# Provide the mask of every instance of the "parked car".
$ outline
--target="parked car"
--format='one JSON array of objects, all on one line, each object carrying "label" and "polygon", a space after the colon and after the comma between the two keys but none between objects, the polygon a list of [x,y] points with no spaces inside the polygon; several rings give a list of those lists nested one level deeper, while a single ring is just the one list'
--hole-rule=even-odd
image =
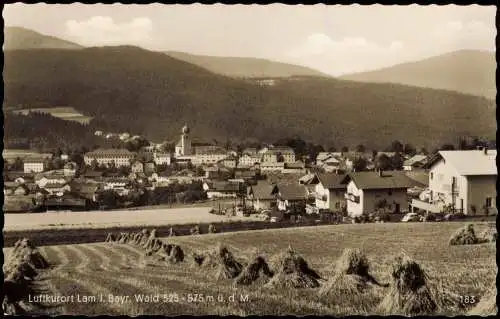
[{"label": "parked car", "polygon": [[402,219],[401,221],[404,222],[415,222],[420,221],[420,216],[416,213],[407,213]]}]

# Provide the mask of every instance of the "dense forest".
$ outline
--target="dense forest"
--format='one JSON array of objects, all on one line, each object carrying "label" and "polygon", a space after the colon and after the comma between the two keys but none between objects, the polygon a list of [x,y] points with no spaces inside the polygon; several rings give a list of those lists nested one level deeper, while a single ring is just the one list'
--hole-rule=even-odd
[{"label": "dense forest", "polygon": [[[160,53],[129,46],[68,50],[21,50],[5,51],[5,106],[29,105],[36,103],[71,106],[86,115],[94,117],[96,123],[116,131],[128,131],[155,140],[176,139],[183,124],[187,123],[192,129],[193,137],[214,138],[221,141],[251,138],[268,142],[287,136],[298,136],[318,144],[364,145],[369,148],[383,148],[395,139],[430,148],[454,142],[459,135],[477,135],[493,138],[496,128],[494,100],[450,92],[391,84],[362,83],[317,77],[299,77],[277,80],[275,86],[263,87],[220,75]],[[58,129],[46,129],[51,135],[48,139],[68,139],[70,143],[86,129],[68,124],[58,126],[68,125],[69,135]],[[9,116],[7,133],[20,132],[28,122],[19,127],[20,121]]]}]

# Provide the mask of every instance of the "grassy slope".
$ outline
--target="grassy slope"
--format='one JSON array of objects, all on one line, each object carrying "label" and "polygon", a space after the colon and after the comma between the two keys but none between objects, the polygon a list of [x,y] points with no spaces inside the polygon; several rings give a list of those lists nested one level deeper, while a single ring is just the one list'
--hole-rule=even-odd
[{"label": "grassy slope", "polygon": [[445,54],[419,61],[406,63],[378,70],[347,75],[340,77],[342,79],[367,82],[388,83],[396,83],[429,88],[450,90],[479,96],[483,96],[494,100],[496,96],[495,76],[496,64],[494,52],[489,52],[468,50],[464,50]]},{"label": "grassy slope", "polygon": [[123,129],[146,134],[151,138],[160,140],[177,138],[181,123],[187,122],[193,129],[194,137],[207,136],[219,139],[253,137],[270,142],[282,137],[296,135],[321,143],[352,145],[363,143],[368,147],[386,147],[395,139],[429,147],[456,140],[456,135],[480,135],[493,136],[496,127],[494,117],[495,103],[486,99],[456,93],[388,84],[371,84],[317,77],[306,77],[280,80],[276,86],[264,88],[238,80],[215,74],[196,66],[170,57],[165,54],[147,51],[134,47],[116,47],[90,48],[76,51],[54,50],[8,51],[5,55],[5,105],[14,105],[42,102],[52,105],[68,105],[119,130]]},{"label": "grassy slope", "polygon": [[330,77],[319,71],[306,67],[263,59],[238,57],[224,57],[197,55],[175,51],[167,51],[166,54],[174,58],[202,67],[215,73],[238,78],[285,77],[298,76],[311,76]]},{"label": "grassy slope", "polygon": [[[234,289],[231,282],[215,282],[211,274],[191,268],[184,263],[177,266],[141,266],[142,251],[138,247],[114,244],[85,244],[79,245],[40,247],[48,259],[56,266],[55,270],[43,275],[54,291],[96,295],[100,294],[129,295],[134,299],[134,294],[179,294],[180,302],[138,303],[132,300],[122,305],[108,302],[97,302],[90,307],[80,304],[66,304],[59,310],[66,314],[151,314],[174,315],[181,314],[252,315],[315,314],[320,315],[375,314],[375,306],[384,295],[384,290],[369,291],[361,300],[351,296],[338,296],[328,299],[317,299],[316,290],[277,290],[257,286]],[[458,295],[473,295],[479,297],[484,294],[496,277],[495,248],[493,244],[449,247],[447,243],[449,237],[462,223],[414,223],[410,224],[375,224],[345,225],[208,235],[176,237],[167,241],[181,245],[188,256],[192,251],[205,250],[220,242],[228,246],[237,257],[249,256],[256,247],[267,259],[291,245],[305,257],[311,267],[327,278],[331,275],[331,265],[340,255],[343,249],[357,247],[363,249],[369,257],[373,275],[382,282],[389,282],[388,266],[394,256],[404,250],[419,262],[427,271],[432,282],[439,282]],[[213,302],[189,303],[186,299],[188,294],[202,294],[209,296],[249,295],[249,302]],[[363,310],[358,306],[361,302],[368,306]],[[479,230],[486,225],[477,224]]]},{"label": "grassy slope", "polygon": [[81,45],[54,37],[41,34],[32,30],[20,27],[6,27],[4,30],[4,50],[33,49],[79,49],[83,48]]}]

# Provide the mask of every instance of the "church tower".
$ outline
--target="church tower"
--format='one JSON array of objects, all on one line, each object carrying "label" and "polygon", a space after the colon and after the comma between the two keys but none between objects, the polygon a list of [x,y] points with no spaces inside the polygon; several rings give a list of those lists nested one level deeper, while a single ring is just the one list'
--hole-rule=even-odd
[{"label": "church tower", "polygon": [[190,130],[188,126],[184,125],[183,129],[182,127],[182,132],[181,137],[179,141],[176,146],[175,150],[176,156],[185,156],[192,155],[192,148],[191,141],[189,136]]}]

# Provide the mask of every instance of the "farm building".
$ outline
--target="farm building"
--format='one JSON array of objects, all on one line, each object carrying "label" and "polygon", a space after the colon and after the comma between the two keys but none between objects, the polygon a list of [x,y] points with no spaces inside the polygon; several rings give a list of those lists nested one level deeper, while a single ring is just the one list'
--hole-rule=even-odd
[{"label": "farm building", "polygon": [[254,185],[248,186],[248,195],[247,197],[256,211],[260,210],[269,209],[276,205],[276,200],[278,193],[278,189],[277,185],[268,181],[259,181]]},{"label": "farm building", "polygon": [[331,173],[316,173],[317,181],[314,191],[315,193],[315,206],[320,209],[328,209],[334,211],[338,211],[346,206],[346,200],[344,195],[346,190],[346,184],[342,183],[346,175],[342,175]]},{"label": "farm building", "polygon": [[386,208],[395,212],[404,212],[408,210],[408,204],[407,193],[408,189],[414,186],[415,182],[404,174],[404,172],[396,171],[379,171],[377,172],[358,172],[347,174],[342,183],[346,184],[347,188],[345,195],[347,202],[347,212],[352,217],[359,216],[365,213],[370,213],[377,210],[382,205]]},{"label": "farm building", "polygon": [[422,155],[418,154],[404,161],[403,165],[403,169],[406,171],[410,171],[424,167],[427,162],[428,158],[426,155]]},{"label": "farm building", "polygon": [[305,209],[305,203],[307,195],[306,189],[303,185],[297,184],[279,184],[278,187],[278,191],[277,202],[278,210],[287,211],[290,209],[301,207],[303,206]]},{"label": "farm building", "polygon": [[222,198],[236,198],[240,192],[241,188],[242,187],[240,183],[234,183],[223,181],[215,181],[213,182],[206,182],[203,184],[203,188],[206,192],[207,198],[211,199]]},{"label": "farm building", "polygon": [[466,214],[474,214],[495,213],[496,209],[496,182],[497,178],[496,155],[496,150],[489,150],[485,149],[481,150],[449,151],[441,151],[429,160],[429,196],[426,200],[414,199],[412,202],[412,208],[433,212],[440,212],[444,206],[450,205],[456,211]]}]

